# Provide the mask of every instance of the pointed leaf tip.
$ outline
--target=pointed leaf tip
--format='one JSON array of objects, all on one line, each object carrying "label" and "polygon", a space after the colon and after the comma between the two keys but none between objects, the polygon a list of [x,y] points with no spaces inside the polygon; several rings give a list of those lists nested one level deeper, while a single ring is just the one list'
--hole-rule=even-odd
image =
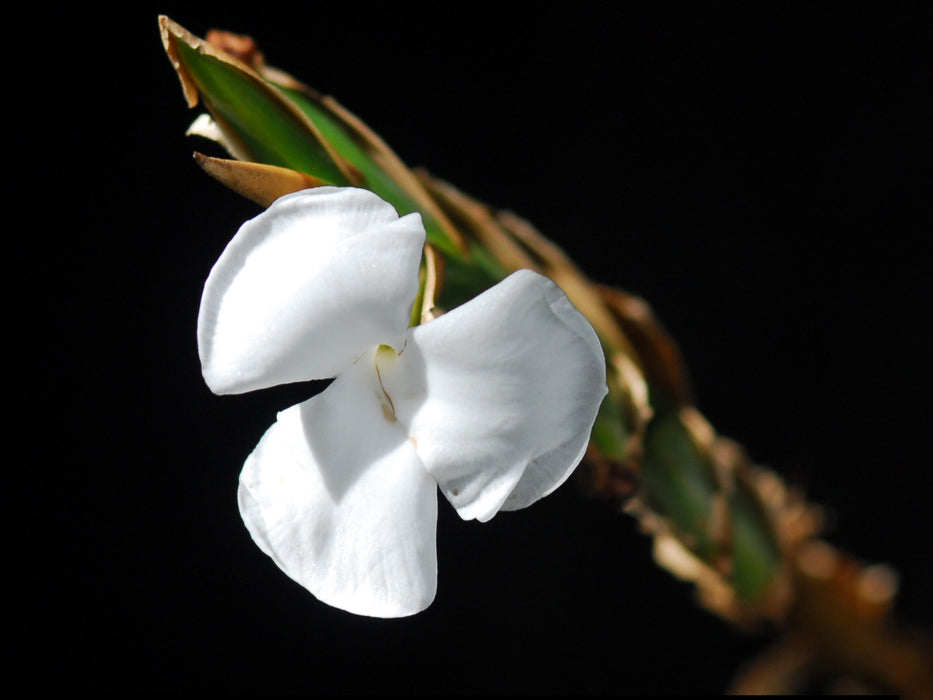
[{"label": "pointed leaf tip", "polygon": [[178,53],[177,41],[181,41],[196,50],[200,47],[200,40],[168,17],[161,14],[158,19],[163,46],[165,51],[181,82],[183,93],[189,108],[194,107],[198,101],[198,91],[194,80],[185,67]]},{"label": "pointed leaf tip", "polygon": [[311,119],[303,112],[278,88],[267,81],[251,67],[210,42],[195,36],[165,16],[159,19],[165,49],[178,74],[189,106],[194,106],[201,100],[228,143],[236,143],[235,157],[301,171],[330,184],[341,185],[352,183],[353,178],[347,163],[322,136]]},{"label": "pointed leaf tip", "polygon": [[198,165],[206,172],[221,183],[241,195],[265,207],[269,206],[278,198],[290,193],[327,184],[323,181],[306,174],[285,168],[257,163],[215,158],[195,151],[194,158]]}]

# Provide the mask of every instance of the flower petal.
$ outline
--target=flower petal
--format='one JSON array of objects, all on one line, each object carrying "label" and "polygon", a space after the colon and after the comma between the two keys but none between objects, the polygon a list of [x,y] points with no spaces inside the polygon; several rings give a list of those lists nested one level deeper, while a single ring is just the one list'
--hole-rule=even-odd
[{"label": "flower petal", "polygon": [[241,515],[254,541],[287,574],[323,602],[354,613],[379,617],[400,617],[426,609],[435,596],[437,569],[436,548],[437,486],[419,460],[411,443],[387,406],[374,368],[374,353],[370,351],[336,380],[322,394],[282,412],[245,463],[240,479],[239,500]]},{"label": "flower petal", "polygon": [[205,285],[198,321],[198,341],[204,379],[215,393],[238,393],[280,384],[335,376],[368,349],[380,344],[402,347],[418,285],[418,268],[425,235],[419,214],[399,218],[394,208],[369,191],[351,188],[320,187],[287,195],[277,200],[263,213],[243,225],[217,261]]},{"label": "flower petal", "polygon": [[469,302],[411,332],[406,347],[397,361],[379,361],[382,383],[393,402],[397,417],[416,442],[418,455],[463,519],[489,520],[498,510],[523,508],[554,490],[567,478],[583,456],[600,403],[607,392],[604,356],[595,331],[551,280],[523,269]]}]

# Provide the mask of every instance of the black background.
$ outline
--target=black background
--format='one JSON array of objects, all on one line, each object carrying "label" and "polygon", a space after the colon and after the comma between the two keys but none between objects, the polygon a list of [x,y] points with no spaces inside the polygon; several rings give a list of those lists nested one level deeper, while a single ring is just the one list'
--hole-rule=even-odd
[{"label": "black background", "polygon": [[201,285],[227,240],[257,209],[200,173],[190,154],[204,144],[183,134],[192,118],[160,43],[156,17],[163,12],[200,36],[213,26],[253,35],[270,61],[337,99],[371,126],[411,165],[421,165],[492,205],[518,211],[566,249],[593,278],[640,294],[650,302],[685,352],[704,416],[834,514],[830,540],[868,560],[890,562],[901,574],[900,616],[932,625],[929,505],[929,236],[932,12],[923,4],[740,5],[540,3],[524,12],[503,4],[307,3],[296,11],[277,4],[207,9],[173,1],[114,14],[50,15],[33,25],[31,51],[52,59],[51,70],[21,59],[11,63],[36,90],[36,103],[19,105],[31,154],[43,173],[20,188],[39,198],[36,224],[11,226],[12,237],[30,245],[7,279],[26,273],[10,296],[25,356],[9,370],[25,390],[9,435],[13,511],[15,664],[36,691],[328,692],[509,691],[720,692],[737,667],[769,641],[740,635],[692,604],[690,589],[655,567],[633,520],[585,498],[570,484],[526,511],[502,515],[485,525],[461,522],[444,501],[439,505],[439,593],[431,609],[410,619],[387,621],[358,618],[322,605],[279,572],[253,545],[239,519],[234,495],[240,466],[278,411],[298,399],[287,390],[218,399],[201,381],[194,334]]}]

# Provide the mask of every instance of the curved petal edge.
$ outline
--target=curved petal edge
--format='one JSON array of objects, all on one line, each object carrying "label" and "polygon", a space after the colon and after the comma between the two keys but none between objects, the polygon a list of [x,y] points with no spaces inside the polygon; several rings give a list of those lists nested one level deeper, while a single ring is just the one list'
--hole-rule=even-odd
[{"label": "curved petal edge", "polygon": [[366,350],[380,344],[400,347],[405,342],[411,307],[418,290],[418,274],[425,233],[419,214],[411,214],[400,218],[394,208],[370,191],[354,188],[317,187],[280,197],[265,211],[244,224],[223,251],[205,283],[198,319],[198,345],[204,379],[215,394],[238,393],[276,385],[336,376]]},{"label": "curved petal edge", "polygon": [[412,330],[399,362],[381,368],[383,384],[394,402],[398,418],[416,444],[418,455],[463,519],[489,520],[500,510],[520,509],[547,495],[567,479],[584,455],[601,401],[607,393],[605,358],[595,331],[554,282],[530,270],[520,270],[466,304]]},{"label": "curved petal edge", "polygon": [[242,518],[253,540],[284,572],[324,603],[357,614],[378,617],[408,616],[427,608],[435,597],[437,581],[436,533],[437,511],[437,485],[423,467],[406,435],[372,398],[378,386],[371,352],[318,396],[280,413],[277,422],[269,429],[245,464],[240,477],[238,499]]}]

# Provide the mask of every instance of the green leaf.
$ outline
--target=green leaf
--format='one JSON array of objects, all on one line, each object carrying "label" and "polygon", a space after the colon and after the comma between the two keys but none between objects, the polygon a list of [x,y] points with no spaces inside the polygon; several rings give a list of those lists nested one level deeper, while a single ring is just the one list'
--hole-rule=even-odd
[{"label": "green leaf", "polygon": [[[687,428],[676,412],[661,413],[649,426],[645,438],[645,458],[643,464],[643,479],[650,504],[673,523],[680,538],[697,556],[715,568],[717,558],[727,554],[730,564],[727,577],[739,599],[750,602],[760,601],[768,592],[780,567],[781,554],[755,493],[741,478],[731,479],[729,488],[732,492],[726,497],[723,486],[717,483],[712,466],[704,457]],[[728,529],[720,534],[714,526],[714,501],[727,498]]]},{"label": "green leaf", "polygon": [[781,564],[781,552],[760,509],[756,508],[753,494],[739,483],[737,490],[730,500],[730,509],[732,516],[732,556],[733,568],[730,578],[739,597],[748,601],[758,601],[768,592]]},{"label": "green leaf", "polygon": [[592,440],[603,457],[621,463],[632,457],[628,452],[628,446],[632,432],[623,416],[623,412],[615,401],[615,397],[611,395],[601,403],[592,432]]},{"label": "green leaf", "polygon": [[307,116],[278,89],[270,84],[249,68],[191,34],[167,18],[161,17],[160,22],[165,49],[178,72],[191,107],[196,103],[198,95],[226,137],[238,146],[236,157],[303,172],[332,185],[351,185],[347,171]]},{"label": "green leaf", "polygon": [[449,257],[459,257],[463,255],[462,245],[449,223],[443,220],[439,212],[407,168],[361,123],[350,123],[347,113],[338,112],[336,103],[319,98],[309,90],[277,85],[314,124],[322,136],[352,168],[360,186],[370,189],[395,207],[401,216],[415,211],[420,213],[427,232],[427,241]]},{"label": "green leaf", "polygon": [[710,531],[713,498],[719,490],[709,467],[677,414],[672,412],[660,415],[650,422],[645,435],[645,452],[642,468],[643,485],[649,502],[654,509],[671,520],[692,551],[705,561],[710,561],[717,551],[717,545]]}]

